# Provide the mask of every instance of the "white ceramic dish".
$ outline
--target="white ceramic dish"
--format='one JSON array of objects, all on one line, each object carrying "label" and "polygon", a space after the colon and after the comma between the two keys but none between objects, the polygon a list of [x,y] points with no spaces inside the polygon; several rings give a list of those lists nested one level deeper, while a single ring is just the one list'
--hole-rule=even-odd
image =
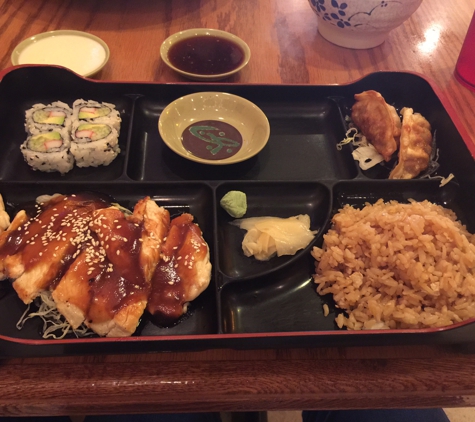
[{"label": "white ceramic dish", "polygon": [[[257,155],[265,146],[270,136],[270,126],[267,118],[261,109],[251,102],[243,98],[229,93],[213,92],[200,92],[182,97],[169,104],[160,115],[158,126],[161,137],[167,146],[183,157],[196,162],[213,165],[224,165],[238,163]],[[211,123],[206,126],[199,126],[202,121],[223,122],[235,128],[242,137],[242,146],[235,151],[230,151],[233,155],[220,159],[209,159],[198,156],[186,149],[183,143],[183,133],[195,124],[204,129],[200,137],[193,138],[196,143],[207,150],[226,148],[233,143],[228,142],[227,135],[224,131],[216,130]],[[219,144],[221,139],[227,145]]]},{"label": "white ceramic dish", "polygon": [[[249,62],[251,55],[249,46],[240,38],[235,35],[228,32],[214,29],[199,28],[198,28],[181,31],[170,36],[162,44],[160,50],[160,54],[163,61],[172,69],[183,76],[189,79],[201,81],[215,81],[227,78],[243,69]],[[233,69],[225,73],[213,74],[204,74],[192,73],[183,70],[175,66],[170,60],[169,53],[171,48],[183,40],[198,37],[216,37],[224,39],[237,45],[242,51],[243,55],[243,59],[241,63]]]},{"label": "white ceramic dish", "polygon": [[22,41],[12,52],[11,59],[13,65],[31,64],[52,65],[56,65],[63,66],[85,77],[93,75],[103,68],[109,59],[110,53],[108,46],[103,40],[91,34],[79,31],[71,30],[58,30],[38,34]]}]

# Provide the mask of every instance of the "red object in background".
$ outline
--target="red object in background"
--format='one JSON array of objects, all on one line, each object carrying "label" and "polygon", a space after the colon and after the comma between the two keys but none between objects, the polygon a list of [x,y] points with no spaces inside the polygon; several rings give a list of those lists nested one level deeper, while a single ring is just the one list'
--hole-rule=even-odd
[{"label": "red object in background", "polygon": [[475,13],[474,13],[457,61],[454,74],[457,80],[463,85],[475,92]]}]

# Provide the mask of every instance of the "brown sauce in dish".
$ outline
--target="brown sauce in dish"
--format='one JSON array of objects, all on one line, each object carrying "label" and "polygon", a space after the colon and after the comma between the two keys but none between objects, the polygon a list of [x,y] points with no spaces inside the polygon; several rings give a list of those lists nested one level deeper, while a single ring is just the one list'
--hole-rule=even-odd
[{"label": "brown sauce in dish", "polygon": [[211,120],[206,120],[193,123],[184,130],[182,134],[182,144],[185,149],[197,157],[209,160],[222,160],[233,156],[241,149],[243,142],[240,132],[230,124],[221,121]]},{"label": "brown sauce in dish", "polygon": [[230,72],[239,67],[244,62],[244,52],[241,47],[232,41],[219,37],[206,35],[189,38],[179,41],[170,48],[168,52],[168,57],[173,66],[185,72],[202,75],[216,75]]}]

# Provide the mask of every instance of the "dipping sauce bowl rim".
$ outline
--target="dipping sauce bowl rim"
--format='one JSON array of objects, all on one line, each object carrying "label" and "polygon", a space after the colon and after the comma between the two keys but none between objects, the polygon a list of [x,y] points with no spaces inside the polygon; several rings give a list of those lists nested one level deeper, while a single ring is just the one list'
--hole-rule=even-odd
[{"label": "dipping sauce bowl rim", "polygon": [[[192,29],[184,30],[173,34],[163,41],[160,48],[160,54],[162,59],[170,68],[184,76],[194,79],[203,80],[212,80],[223,79],[236,73],[243,69],[248,63],[251,57],[251,52],[247,43],[239,37],[229,32],[217,29],[201,28],[194,28]],[[177,42],[189,38],[200,37],[203,36],[211,36],[220,37],[234,42],[243,50],[244,56],[242,63],[234,69],[228,72],[217,74],[200,74],[188,72],[174,66],[169,60],[168,53],[171,47]]]}]

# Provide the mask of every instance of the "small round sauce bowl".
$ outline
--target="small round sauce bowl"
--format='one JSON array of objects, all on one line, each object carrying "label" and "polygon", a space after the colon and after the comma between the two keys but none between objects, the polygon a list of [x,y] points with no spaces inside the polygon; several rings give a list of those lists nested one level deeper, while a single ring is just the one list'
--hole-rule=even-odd
[{"label": "small round sauce bowl", "polygon": [[251,102],[241,97],[229,93],[213,92],[198,92],[180,98],[169,104],[161,113],[158,124],[159,133],[167,146],[181,156],[195,162],[213,165],[224,165],[238,163],[248,159],[259,153],[266,145],[270,135],[270,127],[268,119],[261,109]]},{"label": "small round sauce bowl", "polygon": [[196,28],[176,33],[167,38],[161,45],[160,54],[163,61],[172,69],[188,79],[200,81],[215,81],[225,79],[238,72],[248,64],[251,55],[249,47],[242,39],[228,32],[214,29]]},{"label": "small round sauce bowl", "polygon": [[84,77],[89,77],[94,75],[100,71],[106,64],[109,60],[110,52],[109,48],[104,41],[95,35],[80,31],[72,30],[56,30],[38,34],[22,41],[13,51],[11,55],[11,60],[13,65],[33,64],[46,65],[57,65],[65,67]]}]

